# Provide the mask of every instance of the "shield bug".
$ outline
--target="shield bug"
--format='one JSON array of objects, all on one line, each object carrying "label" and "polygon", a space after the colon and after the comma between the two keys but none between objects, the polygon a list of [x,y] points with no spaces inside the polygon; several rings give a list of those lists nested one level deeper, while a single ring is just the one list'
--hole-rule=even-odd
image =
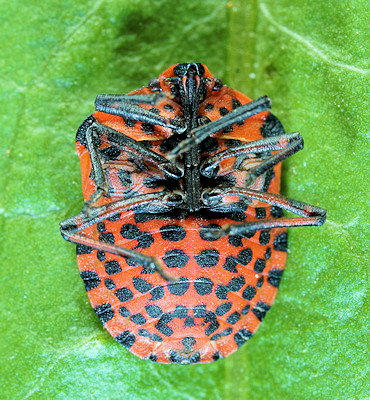
[{"label": "shield bug", "polygon": [[[281,162],[303,148],[303,140],[299,133],[285,133],[282,124],[269,110],[272,105],[268,97],[253,100],[226,85],[212,75],[203,63],[182,63],[170,67],[145,87],[124,95],[99,95],[96,100],[96,111],[82,123],[77,133],[76,144],[81,163],[83,191],[85,202],[81,212],[61,223],[61,233],[66,240],[76,243],[79,268],[92,306],[106,328],[117,341],[141,358],[164,363],[186,364],[213,361],[231,354],[254,334],[273,302],[285,266],[287,245],[287,227],[321,225],[325,220],[326,210],[279,195]],[[284,210],[294,213],[296,217],[284,216]]]}]

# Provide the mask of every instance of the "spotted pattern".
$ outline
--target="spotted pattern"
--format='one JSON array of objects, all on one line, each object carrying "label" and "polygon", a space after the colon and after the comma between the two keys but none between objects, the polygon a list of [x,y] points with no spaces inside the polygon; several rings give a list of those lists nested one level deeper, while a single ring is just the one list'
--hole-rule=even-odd
[{"label": "spotted pattern", "polygon": [[276,236],[274,240],[273,245],[275,250],[287,252],[287,235],[285,232]]},{"label": "spotted pattern", "polygon": [[126,307],[122,306],[119,309],[119,311],[120,315],[126,318],[129,317],[131,313],[130,312]]},{"label": "spotted pattern", "polygon": [[201,251],[199,255],[194,256],[195,259],[199,265],[201,267],[205,268],[214,267],[218,264],[220,255],[217,249],[206,249]]},{"label": "spotted pattern", "polygon": [[215,313],[217,314],[215,315],[221,316],[228,312],[232,307],[232,303],[230,302],[225,302],[227,303],[222,303],[221,305],[217,307]]},{"label": "spotted pattern", "polygon": [[116,340],[122,345],[127,348],[129,348],[134,344],[136,339],[134,333],[133,335],[130,331],[126,330],[115,337]]},{"label": "spotted pattern", "polygon": [[161,316],[163,313],[163,312],[159,306],[151,304],[145,306],[146,313],[151,317],[153,318],[157,318]]},{"label": "spotted pattern", "polygon": [[197,293],[202,296],[205,295],[209,294],[212,292],[214,284],[213,283],[211,279],[207,277],[200,277],[195,281],[194,282],[194,287]]},{"label": "spotted pattern", "polygon": [[88,254],[92,252],[93,250],[93,248],[92,247],[81,244],[77,244],[76,247],[76,252],[77,256],[84,254]]},{"label": "spotted pattern", "polygon": [[136,239],[138,243],[137,248],[145,249],[151,246],[154,241],[154,240],[151,234],[147,232],[140,231],[140,230],[136,225],[130,224],[126,224],[121,227],[120,231],[121,235],[124,239]]},{"label": "spotted pattern", "polygon": [[[219,232],[225,225],[283,217],[281,208],[258,202],[252,204],[240,201],[224,205],[220,210],[192,215],[186,212],[158,213],[121,210],[85,230],[86,234],[107,244],[112,244],[148,255],[155,255],[165,270],[177,278],[171,281],[164,280],[150,267],[144,265],[143,260],[131,256],[126,258],[80,244],[76,248],[83,281],[98,318],[119,343],[140,357],[154,362],[188,364],[213,361],[226,357],[250,339],[269,310],[273,301],[282,276],[287,247],[287,236],[284,229],[259,230],[244,236],[236,235],[214,236],[209,232]],[[96,141],[96,145],[110,186],[108,196],[102,200],[102,205],[111,196],[115,200],[181,187],[177,180],[168,179],[154,166],[142,158],[103,141]],[[117,130],[140,142],[142,146],[164,156],[181,142],[181,137],[168,128],[102,113],[96,113],[82,124],[77,136],[77,149],[84,167],[90,169],[84,178],[85,199],[90,198],[95,183],[86,147],[86,130],[95,120]],[[247,120],[226,128],[204,140],[199,146],[201,161],[216,153],[251,141],[282,134],[283,128],[277,119],[268,113],[262,113],[251,121]],[[228,114],[251,99],[223,85],[216,90],[217,96],[209,96],[199,107],[198,124],[206,124]],[[206,186],[243,186],[248,176],[242,169],[229,169],[243,161],[234,159],[221,162],[216,179],[201,179]],[[142,105],[153,114],[184,121],[183,111],[177,102],[170,97],[155,106]],[[280,165],[267,172],[254,189],[278,193]],[[151,89],[144,88],[135,93],[152,94]],[[150,87],[156,90],[162,85],[160,81]]]},{"label": "spotted pattern", "polygon": [[115,293],[114,293],[115,295],[122,303],[130,300],[133,298],[133,294],[131,290],[127,288],[124,287],[124,288],[117,289]]},{"label": "spotted pattern", "polygon": [[167,251],[164,256],[163,259],[164,262],[168,268],[181,268],[185,267],[188,262],[190,258],[183,250],[179,249],[173,249]]},{"label": "spotted pattern", "polygon": [[260,301],[256,304],[255,308],[252,309],[252,311],[259,320],[262,321],[264,318],[267,312],[268,310],[269,312],[270,307],[269,305],[261,301]]},{"label": "spotted pattern", "polygon": [[108,322],[110,320],[114,317],[114,312],[111,305],[112,304],[106,303],[104,304],[103,304],[94,308],[94,310],[98,316],[101,322],[104,323]]},{"label": "spotted pattern", "polygon": [[106,287],[108,290],[112,290],[116,288],[116,284],[115,283],[112,279],[108,278],[107,277],[104,281],[104,283]]},{"label": "spotted pattern", "polygon": [[266,265],[266,263],[264,259],[257,259],[254,264],[254,266],[253,268],[255,272],[260,273],[265,269]]},{"label": "spotted pattern", "polygon": [[130,319],[131,321],[138,325],[144,325],[146,323],[146,319],[142,314],[138,313],[131,316]]},{"label": "spotted pattern", "polygon": [[164,290],[163,286],[155,286],[150,292],[151,296],[152,296],[149,300],[153,301],[161,299],[164,297]]},{"label": "spotted pattern", "polygon": [[107,274],[109,275],[113,275],[118,273],[122,271],[122,270],[117,260],[111,260],[113,261],[109,261],[105,262],[105,269]]},{"label": "spotted pattern", "polygon": [[167,286],[170,293],[174,295],[181,296],[185,294],[189,288],[190,287],[190,283],[188,279],[184,277],[180,277],[176,282],[171,283]]},{"label": "spotted pattern", "polygon": [[99,236],[99,240],[103,242],[113,244],[115,243],[115,239],[113,234],[108,232],[109,233],[103,233]]},{"label": "spotted pattern", "polygon": [[265,246],[265,245],[269,244],[270,240],[270,233],[266,231],[261,231],[260,234],[259,238],[259,242],[260,244]]},{"label": "spotted pattern", "polygon": [[89,291],[99,286],[101,280],[100,279],[98,275],[95,271],[82,271],[80,274],[83,280],[85,287],[86,291]]},{"label": "spotted pattern", "polygon": [[254,286],[252,286],[248,285],[244,290],[242,294],[242,297],[247,300],[252,300],[256,294],[257,292]]},{"label": "spotted pattern", "polygon": [[279,287],[280,282],[283,272],[283,270],[281,269],[271,269],[268,274],[268,283],[273,286],[275,287]]},{"label": "spotted pattern", "polygon": [[170,225],[164,225],[160,228],[160,232],[162,237],[165,241],[174,241],[176,242],[181,241],[185,238],[186,234],[185,230],[182,226],[173,224],[168,224]]},{"label": "spotted pattern", "polygon": [[146,280],[142,278],[138,277],[134,277],[132,282],[135,289],[141,293],[145,293],[149,291],[152,287],[152,284]]}]

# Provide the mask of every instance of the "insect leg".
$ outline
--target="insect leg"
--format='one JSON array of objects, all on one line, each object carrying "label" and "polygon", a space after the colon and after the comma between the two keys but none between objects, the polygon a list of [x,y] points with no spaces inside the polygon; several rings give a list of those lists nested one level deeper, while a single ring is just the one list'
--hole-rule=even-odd
[{"label": "insect leg", "polygon": [[135,154],[147,161],[153,164],[159,169],[168,177],[178,179],[183,176],[183,169],[171,161],[157,153],[149,149],[148,149],[139,142],[127,136],[123,133],[101,124],[94,122],[90,127],[91,130],[97,134],[99,138],[105,142],[116,146],[121,149]]},{"label": "insect leg", "polygon": [[236,187],[230,189],[225,189],[217,188],[204,191],[202,197],[203,202],[212,210],[212,208],[217,209],[217,205],[222,203],[224,197],[231,195],[237,195],[247,200],[256,200],[278,207],[296,214],[301,218],[292,218],[288,217],[265,219],[238,224],[229,224],[224,226],[221,230],[209,232],[209,237],[216,238],[226,235],[239,235],[248,237],[257,230],[281,227],[308,226],[320,226],[325,222],[326,216],[326,210],[303,202],[287,198],[281,195],[262,192],[255,190]]},{"label": "insect leg", "polygon": [[282,160],[303,148],[303,139],[299,133],[290,133],[258,140],[252,142],[246,143],[227,149],[216,154],[203,162],[200,168],[201,174],[209,178],[213,178],[217,176],[219,163],[224,160],[242,155],[252,155],[270,151],[279,151],[276,154],[263,161],[253,168],[250,169],[250,180],[254,179]]},{"label": "insect leg", "polygon": [[94,131],[90,125],[86,132],[86,146],[89,153],[92,167],[93,177],[96,187],[96,191],[92,195],[89,200],[85,203],[84,208],[85,209],[96,204],[100,200],[102,196],[108,194],[108,183],[105,174],[103,170],[102,162],[99,154],[94,144]]},{"label": "insect leg", "polygon": [[209,136],[214,133],[228,127],[233,124],[243,121],[263,111],[265,111],[271,108],[271,101],[266,95],[239,107],[219,119],[198,127],[191,131],[192,135],[178,144],[172,151],[168,153],[167,158],[171,160],[186,152],[194,146],[200,143]]},{"label": "insect leg", "polygon": [[166,127],[170,128],[179,133],[183,132],[186,128],[183,126],[182,122],[174,119],[165,118],[137,105],[138,104],[155,104],[165,97],[159,94],[149,95],[106,95],[105,94],[97,96],[95,103],[96,110],[106,113],[120,116],[124,118],[131,119],[138,121]]},{"label": "insect leg", "polygon": [[105,106],[114,107],[119,107],[122,103],[141,104],[155,105],[159,103],[167,97],[164,93],[157,93],[155,94],[135,94],[131,95],[113,94],[101,94],[96,97],[95,104],[96,108]]},{"label": "insect leg", "polygon": [[119,246],[86,236],[79,232],[86,228],[124,210],[131,210],[139,208],[141,212],[159,212],[168,211],[178,207],[183,200],[176,194],[163,191],[161,192],[140,195],[127,199],[120,200],[100,206],[94,207],[90,205],[84,207],[80,213],[61,222],[60,229],[63,238],[68,241],[83,245],[114,254],[125,257],[129,257],[148,270],[156,270],[165,280],[174,280],[174,277],[166,273],[159,260],[153,257],[142,254],[140,252]]},{"label": "insect leg", "polygon": [[[100,207],[96,206],[103,195],[108,193],[108,186],[99,154],[94,144],[94,135],[98,135],[99,139],[104,139],[104,131],[100,130],[100,135],[98,126],[95,122],[86,130],[86,146],[89,151],[96,190],[85,204],[80,214],[61,222],[60,226],[61,234],[66,240],[77,243],[122,256],[131,258],[141,264],[146,268],[158,271],[162,277],[168,280],[173,280],[174,278],[166,273],[158,259],[144,255],[139,252],[104,242],[87,236],[78,232],[84,229],[123,210],[139,208],[141,212],[163,212],[171,210],[179,206],[182,201],[179,196],[164,192],[153,193],[148,195],[134,196],[132,198],[120,200],[106,204]],[[161,160],[157,159],[151,159],[149,154],[147,158],[158,165],[159,161],[166,165],[161,170],[166,171],[168,176],[172,170],[178,173],[182,171],[177,170],[173,163],[140,145],[134,149],[141,155],[140,151],[152,153],[155,156],[161,157]],[[111,143],[108,139],[109,133],[114,134],[118,134],[120,138],[128,138],[119,132],[112,130],[107,132],[107,142]],[[118,140],[111,142],[118,146],[121,144]],[[139,143],[129,138],[134,146]],[[129,146],[122,145],[122,147],[127,150]],[[98,124],[104,128],[108,128]]]}]

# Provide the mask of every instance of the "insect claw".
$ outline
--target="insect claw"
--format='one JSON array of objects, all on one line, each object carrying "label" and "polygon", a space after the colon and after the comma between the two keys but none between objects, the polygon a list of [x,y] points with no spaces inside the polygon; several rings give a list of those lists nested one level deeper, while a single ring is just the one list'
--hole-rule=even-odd
[{"label": "insect claw", "polygon": [[219,166],[214,164],[210,164],[212,165],[206,165],[200,169],[201,174],[206,177],[209,178],[215,178],[217,175],[219,171]]},{"label": "insect claw", "polygon": [[175,208],[176,207],[180,207],[180,206],[184,201],[184,197],[185,197],[181,191],[175,190],[165,195],[163,199],[163,202],[167,203],[168,207],[171,209]]},{"label": "insect claw", "polygon": [[59,225],[62,236],[63,236],[65,239],[67,235],[68,237],[68,233],[76,231],[76,230],[78,227],[78,223],[74,217],[72,217],[61,221]]},{"label": "insect claw", "polygon": [[315,226],[321,226],[326,220],[327,214],[326,216],[326,211],[324,210],[323,209],[324,213],[323,211],[322,215],[320,215],[317,221],[317,225]]},{"label": "insect claw", "polygon": [[211,189],[205,189],[201,194],[201,199],[203,203],[209,207],[213,207],[221,203],[222,199],[225,194],[225,190],[221,188],[215,188]]},{"label": "insect claw", "polygon": [[166,164],[165,165],[164,163],[160,165],[161,169],[167,174],[167,176],[173,179],[180,179],[184,174],[184,170],[180,166],[174,165],[170,163]]}]

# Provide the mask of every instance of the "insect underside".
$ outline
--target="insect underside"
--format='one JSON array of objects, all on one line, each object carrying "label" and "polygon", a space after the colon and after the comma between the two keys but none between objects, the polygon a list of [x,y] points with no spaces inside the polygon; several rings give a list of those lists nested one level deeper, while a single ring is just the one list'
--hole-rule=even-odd
[{"label": "insect underside", "polygon": [[[113,337],[140,357],[162,362],[187,363],[211,361],[231,353],[251,336],[271,305],[282,270],[270,264],[279,257],[279,239],[288,227],[321,225],[326,218],[324,209],[284,197],[268,187],[282,161],[303,148],[303,140],[299,133],[272,132],[264,137],[241,140],[223,139],[231,131],[241,130],[264,114],[264,121],[272,104],[266,96],[243,104],[233,97],[231,110],[220,107],[221,117],[215,118],[213,113],[218,95],[232,91],[206,72],[203,64],[185,63],[176,65],[163,80],[152,80],[148,88],[126,95],[99,95],[96,100],[97,113],[84,122],[81,150],[90,170],[85,182],[90,182],[88,197],[80,213],[61,222],[61,233],[66,240],[77,243],[81,258],[80,269],[93,307]],[[106,117],[125,122],[126,129],[116,129],[98,118]],[[111,179],[117,175],[117,181],[128,189],[118,189]],[[144,138],[154,132],[163,135],[157,140]],[[278,254],[267,256],[272,241]],[[257,249],[253,249],[253,238],[259,238]],[[139,125],[143,136],[133,135]],[[284,216],[282,209],[298,216]],[[210,243],[221,247],[209,248]],[[125,244],[137,241],[135,246]]]}]

